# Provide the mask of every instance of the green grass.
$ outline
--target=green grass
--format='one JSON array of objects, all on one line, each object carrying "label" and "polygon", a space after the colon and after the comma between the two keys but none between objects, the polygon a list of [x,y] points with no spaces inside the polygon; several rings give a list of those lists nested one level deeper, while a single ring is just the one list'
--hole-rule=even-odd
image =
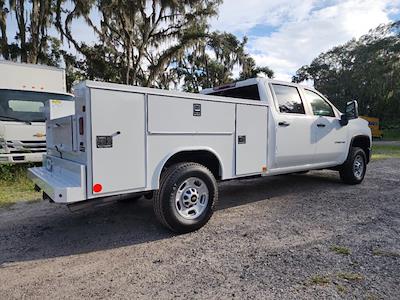
[{"label": "green grass", "polygon": [[347,288],[345,286],[341,285],[336,285],[337,291],[340,293],[347,293]]},{"label": "green grass", "polygon": [[348,248],[341,246],[339,246],[335,245],[331,247],[330,250],[338,254],[345,255],[350,255],[351,253],[351,252]]},{"label": "green grass", "polygon": [[374,256],[378,256],[391,257],[400,257],[400,253],[398,252],[390,251],[379,249],[374,249],[372,252]]},{"label": "green grass", "polygon": [[356,273],[339,273],[337,276],[338,278],[343,279],[349,281],[360,281],[364,280],[364,276],[360,274]]},{"label": "green grass", "polygon": [[394,145],[373,145],[372,150],[372,159],[375,160],[379,159],[396,158],[400,158],[400,146]]},{"label": "green grass", "polygon": [[400,129],[384,129],[383,132],[383,138],[384,140],[393,141],[400,141]]},{"label": "green grass", "polygon": [[0,165],[0,208],[8,207],[20,201],[33,202],[38,200],[41,198],[41,194],[34,191],[34,184],[27,178],[26,171],[29,166],[23,165]]}]

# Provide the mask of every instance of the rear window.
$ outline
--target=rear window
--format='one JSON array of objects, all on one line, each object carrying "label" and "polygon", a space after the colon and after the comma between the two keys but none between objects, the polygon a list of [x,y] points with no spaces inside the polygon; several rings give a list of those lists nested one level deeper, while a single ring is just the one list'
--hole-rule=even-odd
[{"label": "rear window", "polygon": [[252,100],[256,100],[260,101],[260,96],[259,92],[258,87],[257,85],[249,85],[251,86],[247,86],[230,89],[226,90],[218,91],[208,94],[211,95],[236,98]]},{"label": "rear window", "polygon": [[298,90],[296,87],[288,86],[277,84],[272,84],[279,105],[279,109],[281,113],[306,114],[305,113],[305,109]]}]

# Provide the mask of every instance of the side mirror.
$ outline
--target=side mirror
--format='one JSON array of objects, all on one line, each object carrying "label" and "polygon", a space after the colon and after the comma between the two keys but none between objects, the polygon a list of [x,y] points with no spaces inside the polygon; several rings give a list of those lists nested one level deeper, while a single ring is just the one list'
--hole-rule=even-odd
[{"label": "side mirror", "polygon": [[340,123],[343,127],[344,126],[348,125],[349,120],[356,119],[359,117],[358,106],[358,105],[357,101],[353,100],[355,101],[348,102],[345,109],[345,115],[344,113],[341,117]]},{"label": "side mirror", "polygon": [[346,116],[348,120],[355,119],[357,119],[359,116],[358,109],[358,105],[357,101],[353,100],[355,101],[348,102],[346,106],[345,113]]}]

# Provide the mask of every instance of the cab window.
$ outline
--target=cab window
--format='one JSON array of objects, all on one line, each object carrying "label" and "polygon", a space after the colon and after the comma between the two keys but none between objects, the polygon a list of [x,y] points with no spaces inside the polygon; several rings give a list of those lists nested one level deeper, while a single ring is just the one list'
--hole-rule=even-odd
[{"label": "cab window", "polygon": [[277,84],[272,84],[272,86],[278,102],[280,112],[283,113],[301,114],[305,114],[305,109],[298,90],[296,87],[289,86]]},{"label": "cab window", "polygon": [[247,86],[224,90],[214,92],[209,94],[210,95],[228,97],[244,99],[252,100],[256,100],[260,101],[260,96],[258,88],[259,87],[255,84],[256,85],[251,85]]},{"label": "cab window", "polygon": [[335,113],[334,113],[333,109],[329,103],[317,94],[315,92],[308,90],[304,90],[305,96],[307,100],[311,105],[313,112],[314,115],[318,116],[335,117]]}]

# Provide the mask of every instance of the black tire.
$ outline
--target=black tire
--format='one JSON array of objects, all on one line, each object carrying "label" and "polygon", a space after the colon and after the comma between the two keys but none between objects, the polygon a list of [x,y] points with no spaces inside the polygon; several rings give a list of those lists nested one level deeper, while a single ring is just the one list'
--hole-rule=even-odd
[{"label": "black tire", "polygon": [[[161,174],[160,187],[154,194],[153,203],[154,211],[157,218],[164,226],[177,233],[186,233],[198,230],[208,222],[212,215],[218,200],[218,189],[216,181],[211,171],[202,165],[195,163],[179,163],[170,167]],[[207,188],[208,194],[207,201],[202,208],[202,212],[197,215],[199,216],[194,215],[193,219],[185,218],[179,210],[180,204],[176,199],[179,193],[184,194],[182,185],[189,180],[197,179],[203,184],[202,189]],[[183,209],[190,209],[190,205],[189,208],[183,206]]]},{"label": "black tire", "polygon": [[[352,147],[349,152],[348,157],[345,163],[341,167],[339,171],[341,179],[344,183],[352,185],[359,184],[362,182],[365,176],[367,167],[367,162],[366,155],[363,149],[356,147]],[[361,162],[362,164],[362,170],[359,169],[361,168],[354,165]]]}]

